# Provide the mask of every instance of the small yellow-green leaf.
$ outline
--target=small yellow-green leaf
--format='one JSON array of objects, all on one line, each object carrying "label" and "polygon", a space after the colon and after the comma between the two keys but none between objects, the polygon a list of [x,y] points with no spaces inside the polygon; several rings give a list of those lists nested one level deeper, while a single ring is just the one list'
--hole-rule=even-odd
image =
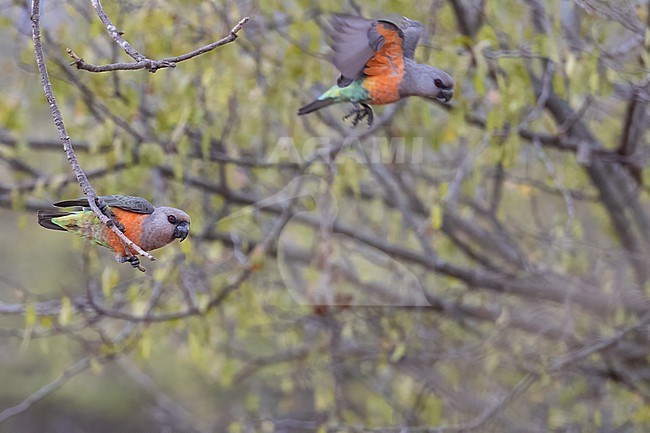
[{"label": "small yellow-green leaf", "polygon": [[228,430],[229,433],[242,433],[244,430],[242,425],[240,422],[234,421],[229,425]]},{"label": "small yellow-green leaf", "polygon": [[112,289],[118,284],[119,280],[119,275],[114,269],[110,267],[106,267],[102,274],[102,291],[104,296],[108,298],[112,295]]},{"label": "small yellow-green leaf", "polygon": [[575,55],[572,54],[574,53],[569,52],[567,56],[567,57],[565,65],[565,73],[569,79],[573,79],[576,69],[576,64],[577,64]]},{"label": "small yellow-green leaf", "polygon": [[593,94],[598,92],[599,84],[599,77],[598,72],[595,71],[590,74],[588,81],[590,90]]},{"label": "small yellow-green leaf", "polygon": [[209,295],[204,293],[201,293],[196,296],[198,310],[203,313],[206,312],[209,305],[211,299]]},{"label": "small yellow-green leaf", "polygon": [[389,360],[391,363],[395,363],[401,360],[405,354],[406,352],[406,345],[403,343],[398,343],[390,356]]},{"label": "small yellow-green leaf", "polygon": [[53,327],[53,321],[51,316],[45,316],[40,319],[39,327],[45,330],[49,329]]},{"label": "small yellow-green leaf", "polygon": [[202,357],[201,345],[198,336],[191,332],[188,336],[188,346],[191,360],[197,361],[201,359]]},{"label": "small yellow-green leaf", "polygon": [[98,359],[93,358],[90,361],[90,369],[93,373],[98,374],[102,372],[103,368],[102,364],[97,360]]},{"label": "small yellow-green leaf", "polygon": [[552,80],[553,84],[553,88],[558,95],[562,97],[566,97],[566,90],[564,78],[561,74],[553,74]]},{"label": "small yellow-green leaf", "polygon": [[438,187],[438,196],[440,197],[445,197],[449,189],[449,183],[447,182],[441,182]]},{"label": "small yellow-green leaf", "polygon": [[443,220],[443,211],[442,207],[438,204],[433,204],[435,205],[432,205],[430,213],[431,217],[430,216],[431,222],[431,227],[435,230],[437,230],[441,228]]},{"label": "small yellow-green leaf", "polygon": [[71,300],[67,297],[63,297],[61,300],[61,305],[59,313],[58,321],[61,326],[66,326],[70,323],[72,316],[72,305]]},{"label": "small yellow-green leaf", "polygon": [[635,423],[642,425],[650,425],[650,405],[647,404],[640,407],[633,416],[632,418]]},{"label": "small yellow-green leaf", "polygon": [[152,344],[152,340],[150,332],[143,332],[143,333],[140,339],[140,344],[139,348],[140,350],[140,354],[143,359],[149,359],[151,354]]},{"label": "small yellow-green leaf", "polygon": [[28,303],[25,307],[25,324],[26,328],[33,328],[36,323],[37,319],[37,315],[36,310],[34,304],[30,303]]},{"label": "small yellow-green leaf", "polygon": [[602,425],[602,414],[600,410],[595,410],[594,414],[593,415],[594,421],[594,425],[597,427],[601,427]]}]

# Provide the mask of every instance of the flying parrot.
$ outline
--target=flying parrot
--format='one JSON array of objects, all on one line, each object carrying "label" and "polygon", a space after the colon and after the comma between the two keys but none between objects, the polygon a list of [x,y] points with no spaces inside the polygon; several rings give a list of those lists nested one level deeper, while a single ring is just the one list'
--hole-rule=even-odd
[{"label": "flying parrot", "polygon": [[[190,223],[190,218],[187,213],[175,208],[163,206],[155,207],[145,199],[140,197],[121,195],[100,196],[102,212],[111,216],[120,230],[132,241],[146,251],[158,249],[179,238],[181,242],[189,235]],[[128,262],[134,267],[142,270],[139,259],[134,251],[130,247],[128,253],[117,235],[104,225],[90,208],[87,198],[73,199],[53,203],[57,207],[81,207],[80,210],[63,211],[53,210],[41,210],[37,212],[38,222],[43,228],[72,232],[94,243],[108,248],[116,253],[116,260],[121,263]]]},{"label": "flying parrot", "polygon": [[433,66],[417,63],[414,59],[414,52],[422,30],[422,25],[418,22],[405,18],[401,27],[387,20],[370,20],[360,17],[345,15],[333,15],[330,27],[327,31],[332,41],[333,61],[340,73],[336,83],[314,101],[299,109],[298,114],[304,115],[336,103],[351,102],[354,108],[343,120],[353,117],[353,128],[365,117],[371,126],[374,118],[372,108],[367,104],[380,105],[392,103],[409,96],[418,96],[448,102],[453,96],[454,80],[449,74]]}]

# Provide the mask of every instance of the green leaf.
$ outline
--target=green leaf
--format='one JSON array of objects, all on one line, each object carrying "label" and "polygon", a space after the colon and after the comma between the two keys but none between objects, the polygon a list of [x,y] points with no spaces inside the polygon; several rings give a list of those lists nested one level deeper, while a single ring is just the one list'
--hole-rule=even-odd
[{"label": "green leaf", "polygon": [[58,318],[58,321],[61,326],[66,326],[70,323],[72,316],[72,310],[73,312],[71,300],[67,297],[63,297],[61,300],[61,305]]},{"label": "green leaf", "polygon": [[406,345],[403,343],[398,343],[395,347],[389,358],[389,362],[394,363],[399,362],[403,357],[406,353]]},{"label": "green leaf", "polygon": [[432,205],[430,210],[430,214],[431,226],[434,230],[438,230],[442,227],[443,217],[443,210],[440,204],[436,204]]},{"label": "green leaf", "polygon": [[105,298],[111,298],[113,289],[119,282],[119,274],[114,269],[110,267],[106,267],[102,273],[102,291]]},{"label": "green leaf", "polygon": [[37,319],[37,314],[35,306],[33,303],[27,303],[25,306],[25,316],[24,314],[25,326],[27,328],[32,328],[36,325]]},{"label": "green leaf", "polygon": [[144,359],[150,359],[153,344],[153,340],[151,336],[151,333],[146,330],[142,332],[141,337],[139,341],[139,352],[140,356]]}]

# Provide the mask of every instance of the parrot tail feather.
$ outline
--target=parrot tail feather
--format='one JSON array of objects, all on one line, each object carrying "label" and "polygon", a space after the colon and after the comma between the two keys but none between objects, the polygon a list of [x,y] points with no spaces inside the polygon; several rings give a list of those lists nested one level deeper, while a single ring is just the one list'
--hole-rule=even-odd
[{"label": "parrot tail feather", "polygon": [[38,221],[39,225],[45,228],[53,230],[66,231],[66,229],[54,223],[51,219],[55,218],[67,216],[73,214],[70,212],[64,212],[45,210],[39,210],[37,213]]},{"label": "parrot tail feather", "polygon": [[316,100],[300,108],[297,115],[305,115],[313,112],[325,107],[333,104],[337,102],[334,98],[328,98],[326,99]]},{"label": "parrot tail feather", "polygon": [[89,204],[87,198],[78,198],[80,199],[65,200],[54,203],[54,206],[59,207],[89,207]]}]

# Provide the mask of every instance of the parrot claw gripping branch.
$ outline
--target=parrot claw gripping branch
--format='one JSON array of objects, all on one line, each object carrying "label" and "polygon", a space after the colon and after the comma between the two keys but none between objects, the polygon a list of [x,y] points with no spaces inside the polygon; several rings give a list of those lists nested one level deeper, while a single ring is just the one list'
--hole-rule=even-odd
[{"label": "parrot claw gripping branch", "polygon": [[[110,210],[108,206],[101,197],[97,197],[96,202],[97,206],[103,214],[107,216],[110,220],[110,224],[106,225],[110,228],[112,224],[116,226],[121,232],[125,232],[125,226],[116,219],[114,214]],[[133,266],[136,267],[138,266]]]}]

